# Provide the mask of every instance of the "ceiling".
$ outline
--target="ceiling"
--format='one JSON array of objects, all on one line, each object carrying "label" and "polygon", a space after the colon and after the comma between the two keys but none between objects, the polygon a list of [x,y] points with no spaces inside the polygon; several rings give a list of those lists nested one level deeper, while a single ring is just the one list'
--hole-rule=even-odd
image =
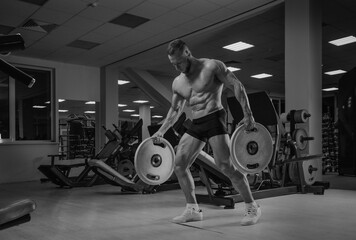
[{"label": "ceiling", "polygon": [[[248,89],[258,90],[262,89],[275,94],[284,94],[284,4],[282,0],[178,0],[172,1],[160,0],[7,0],[2,0],[0,10],[0,34],[21,33],[25,41],[26,50],[11,53],[14,55],[98,67],[113,65],[119,68],[131,68],[147,70],[160,81],[169,88],[173,77],[177,74],[168,61],[165,51],[168,42],[179,37],[185,40],[191,48],[194,56],[220,59],[228,65],[242,68],[236,74]],[[354,67],[356,62],[356,43],[338,47],[331,45],[328,41],[355,34],[356,18],[356,0],[322,0],[323,24],[322,33],[323,71],[342,69],[347,71]],[[133,82],[119,87],[119,101],[130,103],[138,97],[150,100]],[[221,47],[237,41],[244,41],[252,44],[256,47],[240,52],[231,52]],[[323,87],[335,86],[341,75],[331,76],[323,75]],[[152,114],[165,115],[167,109],[162,108],[159,103],[153,102]],[[249,76],[263,72],[273,74],[272,78],[255,80]],[[116,24],[123,18],[127,21],[120,22],[126,26]],[[129,117],[129,115],[120,112],[120,116]],[[133,28],[134,23],[142,25]]]}]

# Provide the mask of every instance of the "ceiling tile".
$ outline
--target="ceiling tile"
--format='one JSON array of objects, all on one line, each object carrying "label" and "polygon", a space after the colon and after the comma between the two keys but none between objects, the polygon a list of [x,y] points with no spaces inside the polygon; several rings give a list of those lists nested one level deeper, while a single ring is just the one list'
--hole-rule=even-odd
[{"label": "ceiling tile", "polygon": [[118,10],[121,12],[125,12],[137,6],[143,2],[145,2],[142,0],[102,0],[98,1],[99,6],[103,6],[108,8]]},{"label": "ceiling tile", "polygon": [[188,32],[193,32],[204,28],[210,25],[211,23],[209,21],[197,18],[194,19],[184,24],[180,25],[180,27],[188,30]]},{"label": "ceiling tile", "polygon": [[210,22],[210,23],[214,23],[225,20],[237,14],[236,13],[236,12],[230,9],[225,8],[221,8],[209,13],[199,17],[201,18]]},{"label": "ceiling tile", "polygon": [[80,1],[74,0],[76,1],[70,0],[51,0],[47,2],[44,7],[50,9],[58,11],[61,11],[72,14],[76,14],[88,7],[86,2]]},{"label": "ceiling tile", "polygon": [[94,32],[89,32],[89,33],[84,35],[80,37],[81,40],[90,41],[99,43],[103,43],[111,39],[113,37],[111,36],[102,34],[98,34]]},{"label": "ceiling tile", "polygon": [[108,36],[115,37],[125,33],[133,29],[126,27],[110,23],[106,23],[91,31],[91,33],[100,34],[102,34]]},{"label": "ceiling tile", "polygon": [[171,26],[152,20],[136,28],[136,30],[153,34],[157,34],[165,31],[170,29],[171,27]]},{"label": "ceiling tile", "polygon": [[[20,25],[28,18],[37,10],[39,9],[39,6],[34,5],[19,1],[6,1],[2,0],[0,4],[0,24],[3,25],[14,27],[18,27]],[[18,10],[21,9],[21,11]]]},{"label": "ceiling tile", "polygon": [[63,60],[66,59],[71,58],[75,56],[77,56],[88,50],[78,48],[74,48],[66,46],[61,48],[60,48],[48,55],[48,57],[53,58],[59,58]]},{"label": "ceiling tile", "polygon": [[206,1],[219,5],[223,6],[227,6],[228,5],[236,2],[236,0],[217,0],[219,1],[213,0],[206,0]]},{"label": "ceiling tile", "polygon": [[118,11],[118,10],[103,6],[100,5],[94,8],[92,6],[91,8],[87,8],[83,11],[79,13],[79,17],[80,16],[96,20],[100,22],[107,22],[111,20],[119,15],[123,13],[123,11]]},{"label": "ceiling tile", "polygon": [[164,6],[170,9],[174,9],[183,5],[192,1],[193,0],[177,0],[173,1],[161,0],[150,0],[148,1],[159,5],[160,5]]},{"label": "ceiling tile", "polygon": [[72,17],[72,14],[67,13],[50,9],[45,8],[41,8],[37,11],[36,11],[32,18],[43,21],[60,25],[61,24],[62,24],[66,21]]},{"label": "ceiling tile", "polygon": [[177,11],[182,12],[195,17],[200,17],[198,16],[204,15],[210,12],[216,11],[219,7],[218,5],[211,3],[208,2],[204,0],[195,0],[182,6],[176,9]]},{"label": "ceiling tile", "polygon": [[99,45],[101,44],[98,43],[89,41],[81,40],[76,40],[72,42],[67,44],[66,46],[69,47],[77,48],[87,50],[89,50],[98,46]]},{"label": "ceiling tile", "polygon": [[170,11],[170,9],[166,7],[149,2],[144,2],[138,6],[128,11],[128,13],[145,17],[149,19],[153,19],[164,14],[169,11]]},{"label": "ceiling tile", "polygon": [[68,28],[74,29],[79,32],[83,34],[85,34],[92,30],[93,30],[102,25],[102,23],[98,21],[82,17],[78,16],[76,16],[72,18],[64,23],[63,26],[70,27]]},{"label": "ceiling tile", "polygon": [[193,19],[193,17],[189,15],[179,12],[175,11],[171,11],[155,19],[157,21],[163,23],[161,24],[166,24],[172,26],[177,26],[187,22]]}]

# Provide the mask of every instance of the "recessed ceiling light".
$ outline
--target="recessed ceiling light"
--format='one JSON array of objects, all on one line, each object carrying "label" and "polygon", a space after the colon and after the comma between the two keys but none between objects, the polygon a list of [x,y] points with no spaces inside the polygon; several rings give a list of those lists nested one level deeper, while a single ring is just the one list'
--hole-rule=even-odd
[{"label": "recessed ceiling light", "polygon": [[86,111],[83,113],[90,114],[95,114],[95,111]]},{"label": "recessed ceiling light", "polygon": [[343,70],[336,70],[332,71],[324,72],[325,74],[330,75],[335,75],[345,73],[347,72]]},{"label": "recessed ceiling light", "polygon": [[123,112],[135,112],[135,110],[130,109],[127,109],[123,110]]},{"label": "recessed ceiling light", "polygon": [[332,88],[326,88],[322,90],[324,91],[335,91],[339,89],[335,87],[330,87]]},{"label": "recessed ceiling light", "polygon": [[131,114],[132,117],[139,117],[141,115],[137,114]]},{"label": "recessed ceiling light", "polygon": [[58,99],[58,102],[63,102],[67,100],[64,99]]},{"label": "recessed ceiling light", "polygon": [[233,51],[239,51],[253,47],[255,46],[241,41],[239,42],[238,42],[228,45],[224,46],[223,48]]},{"label": "recessed ceiling light", "polygon": [[86,104],[90,104],[91,105],[95,104],[95,101],[88,101],[84,103]]},{"label": "recessed ceiling light", "polygon": [[130,81],[122,80],[118,80],[118,85],[122,85],[130,83]]},{"label": "recessed ceiling light", "polygon": [[154,107],[155,106],[150,106],[150,109],[153,109]]},{"label": "recessed ceiling light", "polygon": [[60,110],[59,108],[58,112],[62,112],[63,113],[68,112],[68,110]]},{"label": "recessed ceiling light", "polygon": [[348,44],[355,42],[356,42],[356,37],[352,36],[347,36],[349,37],[346,37],[338,39],[331,41],[329,41],[329,43],[337,46],[340,46]]},{"label": "recessed ceiling light", "polygon": [[118,107],[126,107],[128,105],[126,104],[118,104]]},{"label": "recessed ceiling light", "polygon": [[46,108],[46,106],[36,105],[34,105],[33,108],[40,109]]},{"label": "recessed ceiling light", "polygon": [[241,70],[240,68],[230,67],[228,67],[226,68],[232,72],[236,71]]},{"label": "recessed ceiling light", "polygon": [[261,74],[253,75],[251,77],[259,79],[270,77],[272,76],[272,75],[264,73]]},{"label": "recessed ceiling light", "polygon": [[152,116],[152,118],[162,118],[164,117],[159,115],[156,115]]},{"label": "recessed ceiling light", "polygon": [[146,103],[149,101],[145,100],[136,100],[132,102],[136,103]]}]

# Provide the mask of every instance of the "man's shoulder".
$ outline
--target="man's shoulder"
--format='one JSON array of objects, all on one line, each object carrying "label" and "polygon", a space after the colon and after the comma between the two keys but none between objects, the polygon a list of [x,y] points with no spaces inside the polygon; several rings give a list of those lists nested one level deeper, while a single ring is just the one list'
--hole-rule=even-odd
[{"label": "man's shoulder", "polygon": [[216,59],[204,58],[199,59],[202,61],[206,68],[210,68],[208,69],[214,70],[218,69],[219,65],[220,63],[221,65],[221,61]]},{"label": "man's shoulder", "polygon": [[182,83],[184,80],[185,79],[184,74],[180,73],[182,74],[180,74],[174,78],[173,83],[172,82],[173,87],[174,87]]}]

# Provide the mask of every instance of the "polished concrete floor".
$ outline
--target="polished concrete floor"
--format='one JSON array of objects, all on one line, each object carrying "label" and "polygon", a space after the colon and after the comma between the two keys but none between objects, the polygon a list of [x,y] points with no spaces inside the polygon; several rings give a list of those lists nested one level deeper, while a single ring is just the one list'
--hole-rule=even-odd
[{"label": "polished concrete floor", "polygon": [[[0,206],[4,206],[16,200],[27,198],[33,199],[37,205],[37,209],[31,214],[32,221],[0,231],[0,240],[86,240],[90,239],[97,240],[105,239],[109,240],[134,239],[142,240],[197,239],[211,240],[222,239],[232,239],[255,240],[259,239],[308,240],[339,240],[356,240],[356,191],[339,189],[327,189],[324,195],[304,194],[295,194],[257,200],[262,208],[262,216],[258,224],[251,226],[240,226],[239,223],[243,216],[244,210],[244,203],[237,203],[232,211],[216,206],[201,204],[204,215],[204,221],[181,225],[170,222],[171,218],[180,213],[184,207],[184,199],[180,190],[173,190],[146,195],[140,194],[125,194],[121,192],[119,187],[108,185],[99,185],[87,188],[60,189],[49,183],[28,182],[22,183],[0,185]],[[198,186],[198,192],[205,192],[204,188]],[[356,183],[356,178],[346,179]]]}]

